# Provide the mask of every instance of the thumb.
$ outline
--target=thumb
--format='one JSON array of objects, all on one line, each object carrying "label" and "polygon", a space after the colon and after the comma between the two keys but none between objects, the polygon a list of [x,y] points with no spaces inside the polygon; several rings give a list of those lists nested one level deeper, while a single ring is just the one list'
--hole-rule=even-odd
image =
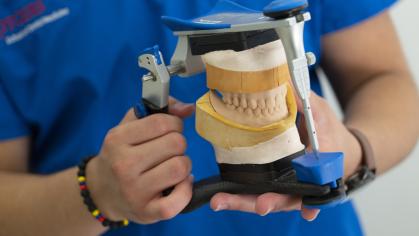
[{"label": "thumb", "polygon": [[[318,110],[321,109],[322,103],[325,102],[323,98],[316,94],[315,92],[311,91],[310,92],[310,97],[309,97],[311,109],[313,114],[314,119],[316,119],[321,111]],[[296,100],[297,108],[298,112],[303,113],[304,111],[304,107],[301,99],[297,96],[296,95]]]},{"label": "thumb", "polygon": [[171,114],[177,116],[181,118],[185,118],[193,114],[195,108],[194,104],[188,103],[184,103],[172,97],[170,97],[169,100],[169,114]]},{"label": "thumb", "polygon": [[137,117],[136,116],[133,108],[132,108],[128,110],[123,118],[120,123],[121,124],[136,120],[137,120]]}]

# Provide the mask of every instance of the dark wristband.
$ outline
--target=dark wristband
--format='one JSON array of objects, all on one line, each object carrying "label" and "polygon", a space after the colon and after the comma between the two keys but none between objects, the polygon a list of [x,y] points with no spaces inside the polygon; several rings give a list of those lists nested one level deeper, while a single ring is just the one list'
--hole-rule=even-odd
[{"label": "dark wristband", "polygon": [[115,229],[127,226],[130,222],[126,219],[125,219],[121,221],[113,221],[106,218],[97,207],[90,195],[90,192],[87,185],[86,180],[86,167],[88,163],[93,157],[94,156],[91,156],[83,160],[78,166],[79,169],[77,174],[78,184],[79,182],[80,193],[83,199],[84,204],[87,206],[88,210],[92,215],[97,220],[105,227],[110,227],[110,229]]},{"label": "dark wristband", "polygon": [[361,160],[361,164],[357,171],[346,180],[345,183],[347,187],[347,194],[351,193],[370,182],[375,179],[376,173],[376,167],[374,155],[372,147],[366,136],[357,129],[349,128],[348,129],[354,136],[358,141],[360,143],[362,154]]}]

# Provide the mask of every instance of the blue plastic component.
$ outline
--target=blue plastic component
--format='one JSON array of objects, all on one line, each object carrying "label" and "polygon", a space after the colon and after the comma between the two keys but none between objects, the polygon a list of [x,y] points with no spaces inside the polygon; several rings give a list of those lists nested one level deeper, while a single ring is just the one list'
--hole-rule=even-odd
[{"label": "blue plastic component", "polygon": [[278,12],[283,12],[293,10],[293,9],[308,5],[308,1],[306,0],[277,0],[272,2],[263,9],[263,12],[266,14]]},{"label": "blue plastic component", "polygon": [[292,165],[297,175],[297,179],[302,182],[310,183],[320,185],[330,184],[332,188],[338,187],[336,185],[336,180],[337,180],[343,177],[343,166],[344,154],[340,152],[334,153],[317,153],[317,155],[310,153],[304,155],[297,158],[292,161]]},{"label": "blue plastic component", "polygon": [[141,102],[137,103],[134,107],[134,111],[137,118],[140,119],[145,117],[149,115],[145,106],[143,102]]},{"label": "blue plastic component", "polygon": [[158,45],[154,45],[154,46],[144,49],[143,52],[139,55],[146,54],[150,54],[154,55],[157,61],[156,61],[158,65],[162,64],[162,60],[159,52],[159,47]]},{"label": "blue plastic component", "polygon": [[262,12],[247,8],[236,3],[228,0],[220,0],[210,12],[203,16],[193,19],[180,19],[175,17],[165,16],[162,17],[162,21],[173,31],[193,31],[200,30],[221,29],[230,28],[234,25],[243,24],[248,24],[257,22],[261,22],[271,20],[270,18],[263,16]]}]

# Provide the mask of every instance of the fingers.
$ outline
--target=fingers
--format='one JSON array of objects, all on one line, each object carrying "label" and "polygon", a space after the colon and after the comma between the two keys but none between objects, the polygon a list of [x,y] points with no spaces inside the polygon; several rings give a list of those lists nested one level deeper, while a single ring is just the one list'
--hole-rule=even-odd
[{"label": "fingers", "polygon": [[215,211],[226,210],[234,210],[246,212],[254,212],[255,210],[255,205],[257,197],[254,195],[239,195],[224,193],[218,193],[212,197],[210,204],[211,208]]},{"label": "fingers", "polygon": [[177,116],[181,118],[185,118],[189,116],[194,112],[195,106],[192,104],[188,104],[181,102],[178,100],[172,97],[170,97],[169,100],[169,113],[173,115]]},{"label": "fingers", "polygon": [[[326,100],[315,93],[316,92],[311,91],[310,94],[310,103],[312,110],[313,116],[315,120],[320,114],[321,116],[322,112],[323,106],[327,104]],[[303,113],[304,109],[303,104],[300,98],[297,95],[296,99],[297,109],[300,113]]]},{"label": "fingers", "polygon": [[304,208],[304,206],[302,206],[301,210],[301,214],[302,218],[303,218],[308,221],[314,221],[317,217],[319,215],[320,211],[319,209],[312,209]]},{"label": "fingers", "polygon": [[185,156],[177,156],[179,157],[174,157],[166,161],[152,169],[144,173],[139,181],[138,185],[141,186],[148,185],[148,191],[152,193],[159,193],[169,188],[182,182],[185,178],[189,176],[191,172],[192,166],[191,162],[189,158]]},{"label": "fingers", "polygon": [[175,186],[173,190],[168,196],[164,197],[160,197],[156,198],[150,202],[146,208],[152,218],[155,219],[165,220],[170,219],[174,217],[182,211],[187,205],[189,203],[192,196],[192,189],[193,177],[188,175],[182,182]]},{"label": "fingers", "polygon": [[258,197],[256,201],[255,208],[255,212],[260,215],[264,216],[272,212],[285,211],[297,210],[300,209],[301,201],[301,199],[294,196],[274,193],[266,193],[259,196]]},{"label": "fingers", "polygon": [[[120,143],[127,144],[136,145],[144,142],[167,134],[173,132],[177,132],[181,133],[183,129],[183,124],[181,120],[177,117],[165,114],[155,114],[150,116],[149,116],[142,119],[123,124],[111,130],[108,134],[109,138],[113,138]],[[131,118],[131,113],[126,115],[127,120]]]},{"label": "fingers", "polygon": [[138,173],[142,173],[148,170],[173,157],[178,156],[182,156],[185,152],[187,147],[186,140],[182,134],[173,132],[166,135],[130,149],[129,150],[129,157],[131,158],[132,168],[136,168]]},{"label": "fingers", "polygon": [[256,213],[262,216],[264,216],[270,213],[284,211],[301,210],[301,215],[305,220],[309,221],[313,221],[319,214],[320,210],[316,209],[309,209],[302,206],[301,198],[290,195],[281,194],[273,193],[266,193],[258,196],[254,195],[239,195],[224,193],[217,193],[211,200],[210,204],[211,208],[215,211],[226,210],[237,210],[239,211]]}]

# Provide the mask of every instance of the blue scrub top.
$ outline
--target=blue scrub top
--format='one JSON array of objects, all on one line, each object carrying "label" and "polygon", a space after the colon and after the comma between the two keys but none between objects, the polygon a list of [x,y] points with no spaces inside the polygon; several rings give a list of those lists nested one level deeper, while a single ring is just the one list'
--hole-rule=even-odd
[{"label": "blue scrub top", "polygon": [[[121,1],[87,0],[0,0],[0,141],[30,135],[33,141],[30,160],[31,173],[49,174],[74,166],[84,157],[99,152],[103,139],[109,129],[117,125],[126,112],[140,97],[140,76],[145,72],[137,67],[137,57],[143,49],[158,43],[168,62],[176,44],[175,36],[159,21],[162,14],[184,18],[191,18],[207,13],[217,0],[127,0]],[[192,213],[178,216],[172,220],[150,225],[132,225],[127,228],[107,233],[106,235],[227,235],[363,235],[352,204],[349,202],[338,207],[323,211],[317,220],[310,223],[300,219],[299,212],[277,213],[262,217],[252,214],[236,212],[221,212],[215,213],[206,206]],[[321,61],[321,37],[364,20],[388,8],[395,0],[325,0],[309,2],[312,19],[305,28],[306,50],[314,52]],[[193,161],[193,172],[197,180],[218,173],[212,147],[195,133],[193,116],[185,121],[185,135],[188,141],[187,153]],[[171,83],[171,95],[187,102],[194,102],[207,91],[204,74],[190,78],[174,78]],[[260,10],[271,0],[237,0],[241,5]],[[318,80],[313,76],[313,88],[319,92]]]}]

